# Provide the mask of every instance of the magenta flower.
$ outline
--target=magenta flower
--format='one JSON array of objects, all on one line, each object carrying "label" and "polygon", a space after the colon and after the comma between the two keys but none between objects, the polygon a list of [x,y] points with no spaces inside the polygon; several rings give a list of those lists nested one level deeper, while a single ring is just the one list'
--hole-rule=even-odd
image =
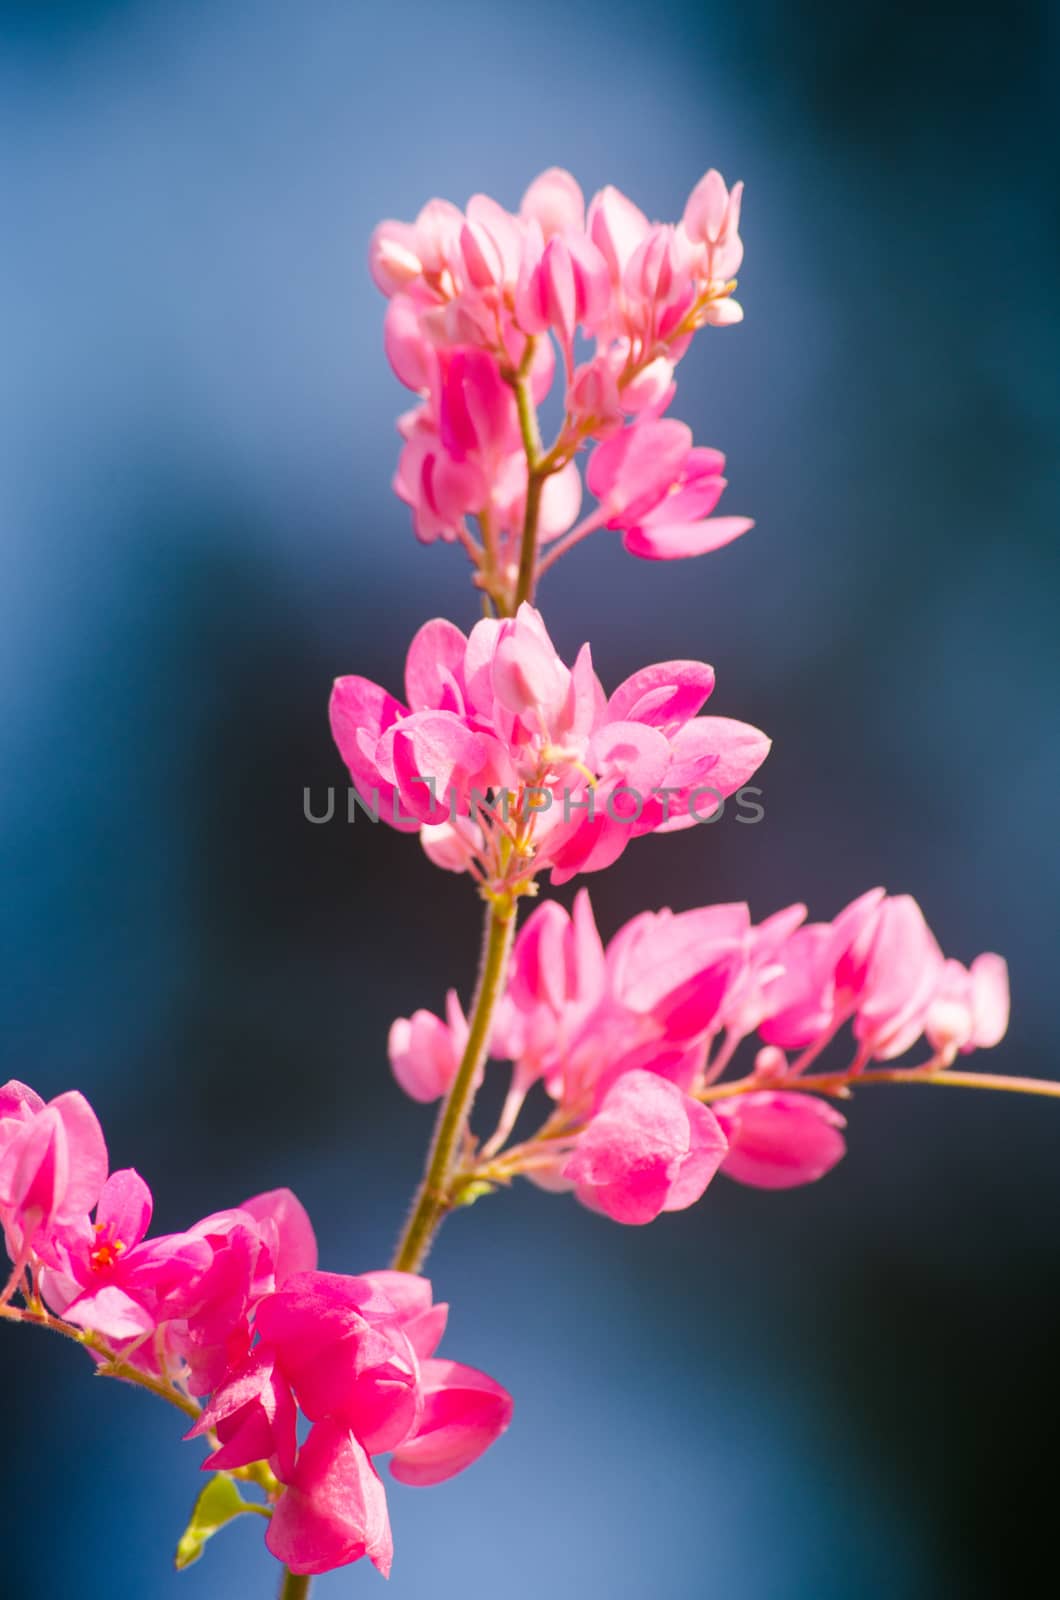
[{"label": "magenta flower", "polygon": [[12,1259],[24,1265],[33,1250],[42,1255],[47,1252],[49,1232],[57,1226],[72,1223],[95,1207],[107,1175],[107,1150],[97,1118],[85,1098],[76,1091],[62,1094],[47,1105],[28,1087],[12,1080],[0,1090],[0,1220]]},{"label": "magenta flower", "polygon": [[509,1426],[513,1409],[512,1397],[505,1389],[483,1373],[448,1360],[425,1359],[422,1366],[423,1412],[416,1432],[395,1449],[389,1467],[394,1478],[408,1485],[425,1486],[440,1483],[470,1466]]},{"label": "magenta flower", "polygon": [[44,1272],[42,1286],[46,1300],[68,1321],[97,1333],[113,1345],[146,1337],[175,1314],[182,1295],[207,1269],[212,1258],[208,1243],[190,1234],[175,1234],[144,1241],[152,1214],[152,1196],[144,1180],[132,1168],[113,1173],[104,1185],[92,1224],[85,1217],[55,1232],[50,1254],[55,1265]]},{"label": "magenta flower", "polygon": [[273,1555],[297,1574],[320,1574],[368,1556],[384,1577],[389,1575],[393,1553],[385,1490],[366,1452],[351,1430],[333,1419],[316,1422],[299,1451],[295,1467],[274,1509],[266,1534],[266,1544]]},{"label": "magenta flower", "polygon": [[273,1354],[267,1346],[259,1345],[240,1366],[231,1370],[213,1394],[186,1439],[215,1432],[220,1444],[202,1461],[203,1470],[232,1470],[265,1460],[282,1482],[288,1482],[294,1476],[297,1445],[297,1409],[289,1386],[277,1368]]}]

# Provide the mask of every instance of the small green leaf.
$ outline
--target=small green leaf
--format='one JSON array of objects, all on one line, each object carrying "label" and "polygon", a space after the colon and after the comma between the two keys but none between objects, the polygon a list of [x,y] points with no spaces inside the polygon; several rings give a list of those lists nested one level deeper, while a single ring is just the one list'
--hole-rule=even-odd
[{"label": "small green leaf", "polygon": [[478,1199],[494,1192],[495,1184],[485,1180],[477,1179],[464,1183],[457,1192],[453,1199],[453,1206],[457,1208],[469,1206],[475,1203]]},{"label": "small green leaf", "polygon": [[198,1496],[188,1524],[178,1543],[175,1559],[176,1570],[183,1570],[198,1560],[207,1541],[231,1520],[244,1513],[269,1514],[266,1507],[243,1499],[233,1479],[223,1471],[212,1475]]}]

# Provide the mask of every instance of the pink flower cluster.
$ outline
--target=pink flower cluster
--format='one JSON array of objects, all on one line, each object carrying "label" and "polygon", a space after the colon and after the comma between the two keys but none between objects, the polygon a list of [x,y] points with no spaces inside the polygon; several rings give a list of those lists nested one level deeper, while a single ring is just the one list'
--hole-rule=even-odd
[{"label": "pink flower cluster", "polygon": [[[87,1331],[97,1360],[118,1358],[127,1368],[168,1384],[181,1396],[211,1396],[188,1437],[208,1435],[214,1447],[202,1466],[211,1471],[267,1462],[281,1486],[265,1536],[271,1552],[297,1573],[319,1573],[367,1556],[386,1574],[392,1551],[385,1493],[372,1458],[390,1452],[392,1474],[404,1483],[432,1485],[473,1462],[509,1424],[512,1406],[509,1394],[486,1375],[435,1355],[446,1324],[447,1306],[433,1303],[430,1283],[418,1275],[383,1270],[354,1277],[317,1271],[317,1242],[305,1211],[290,1190],[276,1190],[204,1219],[185,1232],[148,1238],[153,1199],[144,1180],[131,1168],[108,1174],[108,1156],[100,1123],[82,1094],[69,1092],[46,1104],[30,1088],[13,1081],[0,1088],[0,1224],[14,1267],[1,1303],[21,1291],[29,1307],[44,1305],[67,1325]],[[299,1413],[310,1425],[299,1443]]]},{"label": "pink flower cluster", "polygon": [[331,701],[331,729],[357,790],[374,815],[407,832],[418,828],[430,859],[454,871],[469,871],[493,889],[514,888],[548,867],[554,884],[610,865],[638,835],[683,829],[708,817],[759,768],[770,742],[757,728],[730,719],[697,715],[715,685],[713,668],[697,661],[672,661],[645,668],[625,680],[608,699],[593,669],[589,647],[583,646],[572,669],[560,661],[538,612],[525,603],[513,618],[480,620],[468,636],[441,618],[426,624],[413,639],[406,661],[406,705],[369,680],[350,675],[336,680]]},{"label": "pink flower cluster", "polygon": [[[549,455],[537,535],[543,544],[568,533],[567,545],[602,525],[622,532],[627,550],[650,560],[694,556],[726,544],[753,525],[747,518],[711,516],[725,487],[723,455],[694,446],[687,426],[662,417],[675,393],[674,370],[699,328],[738,322],[743,314],[732,295],[743,249],[739,234],[742,183],[729,190],[716,170],[696,184],[678,224],[653,223],[620,191],[607,186],[588,203],[570,173],[552,168],[532,182],[515,214],[485,195],[474,195],[463,212],[445,200],[430,200],[413,223],[383,221],[373,235],[369,261],[376,284],[390,301],[385,324],[386,352],[398,379],[422,399],[398,424],[405,443],[393,487],[411,509],[419,539],[462,540],[478,567],[484,587],[512,588],[528,492],[526,441],[517,395],[522,383],[536,406],[553,387],[558,346],[563,378],[563,424]],[[599,504],[571,535],[583,490],[574,457],[589,440],[597,441],[586,479]],[[579,362],[578,333],[593,345]],[[477,519],[482,543],[469,531],[467,518]]]},{"label": "pink flower cluster", "polygon": [[[892,1061],[925,1036],[932,1052],[925,1067],[947,1067],[959,1053],[997,1044],[1008,1026],[1008,979],[1002,957],[983,954],[968,968],[944,958],[915,900],[874,889],[826,923],[806,923],[806,906],[794,905],[755,925],[744,903],[640,914],[603,947],[585,890],[578,892],[571,915],[554,902],[542,904],[517,937],[507,989],[496,1015],[490,1054],[513,1063],[512,1088],[493,1147],[508,1136],[530,1087],[540,1080],[557,1106],[547,1141],[529,1141],[525,1171],[549,1188],[573,1188],[580,1200],[620,1221],[640,1223],[698,1200],[716,1171],[758,1187],[785,1188],[820,1178],[844,1155],[843,1118],[830,1103],[798,1086],[807,1069],[846,1023],[851,1023],[857,1051],[844,1076],[855,1077],[872,1061]],[[454,997],[447,1023],[425,1011],[393,1025],[390,1055],[398,1081],[417,1099],[444,1093],[456,1069],[465,1034]],[[740,1043],[754,1033],[759,1045],[752,1074],[727,1093],[720,1080]]]}]

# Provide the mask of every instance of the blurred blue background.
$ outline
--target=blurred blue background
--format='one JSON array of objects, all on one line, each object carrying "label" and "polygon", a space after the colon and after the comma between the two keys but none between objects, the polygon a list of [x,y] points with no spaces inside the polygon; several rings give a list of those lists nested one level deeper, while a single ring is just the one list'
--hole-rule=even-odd
[{"label": "blurred blue background", "polygon": [[[301,791],[345,781],[325,721],[331,677],[357,670],[397,687],[408,636],[429,615],[474,616],[461,555],[418,546],[388,485],[405,398],[381,355],[382,307],[362,264],[373,222],[482,188],[512,206],[537,170],[561,162],[590,190],[614,181],[653,215],[673,218],[708,165],[747,182],[742,328],[704,336],[684,364],[677,413],[730,456],[727,510],[756,516],[755,533],[698,565],[638,566],[605,534],[585,544],[541,596],[561,650],[589,636],[605,683],[658,656],[704,656],[718,669],[714,710],[758,723],[778,741],[764,773],[766,820],[645,841],[591,887],[605,935],[638,908],[746,896],[757,917],[801,897],[822,917],[874,882],[915,893],[949,953],[1001,949],[1013,966],[1014,1026],[991,1067],[1055,1076],[1058,510],[1056,10],[1034,1],[927,16],[914,4],[768,3],[406,3],[0,3],[0,162],[4,197],[0,713],[4,1068],[49,1094],[80,1085],[100,1109],[115,1165],[135,1163],[154,1185],[162,1228],[286,1182],[308,1203],[328,1267],[356,1271],[385,1261],[415,1179],[430,1120],[391,1085],[383,1047],[390,1018],[469,986],[478,944],[475,897],[388,829],[308,826]],[[717,1183],[696,1210],[630,1231],[526,1189],[451,1221],[430,1263],[437,1292],[455,1304],[447,1351],[500,1377],[516,1394],[516,1424],[488,1461],[439,1490],[392,1490],[396,1599],[501,1590],[512,1600],[986,1598],[1037,1590],[1053,1565],[1060,1111],[1034,1100],[895,1090],[854,1103],[848,1161],[822,1184],[785,1197]],[[2,1329],[4,1594],[152,1599],[268,1596],[276,1579],[255,1521],[218,1537],[195,1572],[176,1577],[169,1556],[198,1485],[195,1452],[164,1408],[91,1378],[60,1342]],[[361,1566],[319,1582],[322,1597],[383,1591]]]}]

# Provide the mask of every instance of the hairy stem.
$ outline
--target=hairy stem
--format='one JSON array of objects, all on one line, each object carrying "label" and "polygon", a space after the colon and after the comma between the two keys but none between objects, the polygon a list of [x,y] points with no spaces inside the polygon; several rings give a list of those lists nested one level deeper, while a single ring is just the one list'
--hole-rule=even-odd
[{"label": "hairy stem", "polygon": [[514,386],[520,430],[527,463],[527,491],[520,550],[519,568],[511,609],[513,615],[524,601],[532,600],[534,594],[538,524],[541,496],[547,473],[542,471],[542,446],[536,410],[531,391],[529,373],[521,371],[515,378]]},{"label": "hairy stem", "polygon": [[1060,1098],[1060,1081],[1017,1077],[968,1071],[955,1071],[929,1063],[920,1067],[874,1069],[810,1075],[792,1074],[768,1082],[750,1077],[710,1086],[699,1093],[696,1098],[707,1103],[759,1090],[804,1091],[846,1097],[855,1088],[889,1084],[913,1084],[993,1090]]},{"label": "hairy stem", "polygon": [[425,1174],[392,1263],[395,1270],[417,1271],[427,1255],[436,1232],[452,1204],[452,1177],[462,1145],[480,1076],[487,1055],[494,1009],[503,991],[515,922],[515,900],[490,901],[486,917],[482,962],[470,1020],[468,1040],[454,1081],[439,1111]]}]

